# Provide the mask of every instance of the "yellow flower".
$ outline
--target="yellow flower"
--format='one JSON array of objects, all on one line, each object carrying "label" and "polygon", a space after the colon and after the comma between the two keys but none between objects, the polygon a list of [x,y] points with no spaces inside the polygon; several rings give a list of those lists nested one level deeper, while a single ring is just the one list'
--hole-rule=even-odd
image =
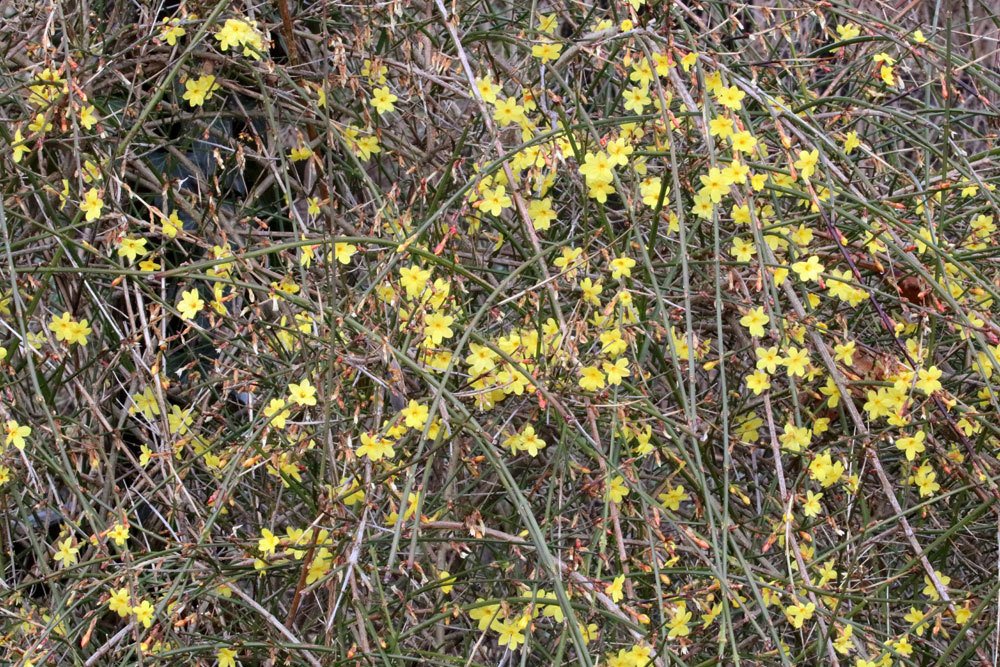
[{"label": "yellow flower", "polygon": [[896,652],[905,657],[911,656],[914,648],[905,635],[891,644]]},{"label": "yellow flower", "polygon": [[614,177],[613,173],[613,163],[609,155],[605,151],[600,151],[596,153],[587,153],[584,157],[584,163],[578,167],[579,171],[589,185],[596,183],[607,183],[612,181]]},{"label": "yellow flower", "polygon": [[132,395],[131,397],[134,404],[129,407],[129,414],[141,413],[146,419],[151,420],[156,416],[160,415],[161,411],[152,387],[146,386],[143,391]]},{"label": "yellow flower", "polygon": [[48,121],[45,115],[40,113],[36,115],[35,119],[27,126],[33,133],[41,133],[53,130],[53,125],[51,121]]},{"label": "yellow flower", "polygon": [[89,105],[81,107],[79,114],[79,122],[82,127],[88,131],[92,129],[97,122],[97,120],[94,107]]},{"label": "yellow flower", "polygon": [[124,546],[129,537],[129,528],[123,524],[117,523],[108,532],[108,537],[112,539],[117,546]]},{"label": "yellow flower", "polygon": [[261,530],[261,537],[258,541],[258,550],[265,555],[274,554],[276,549],[280,542],[280,539],[270,530],[266,528]]},{"label": "yellow flower", "polygon": [[619,503],[630,493],[630,489],[626,486],[624,478],[620,475],[616,475],[609,480],[606,490],[606,495],[609,500],[614,503]]},{"label": "yellow flower", "polygon": [[200,298],[197,288],[182,292],[182,298],[177,304],[177,309],[183,319],[188,320],[192,319],[204,308],[205,302]]},{"label": "yellow flower", "polygon": [[65,567],[75,564],[78,560],[77,555],[80,547],[75,546],[73,537],[68,537],[60,542],[57,550],[54,556],[54,560]]},{"label": "yellow flower", "polygon": [[534,199],[528,202],[528,214],[532,221],[533,226],[535,230],[542,231],[549,229],[552,221],[556,220],[557,214],[552,208],[552,198],[549,197],[539,200]]},{"label": "yellow flower", "polygon": [[724,174],[722,170],[716,167],[711,167],[708,174],[699,176],[700,181],[703,186],[699,192],[709,199],[713,203],[718,203],[724,196],[728,194],[732,185],[732,181]]},{"label": "yellow flower", "polygon": [[931,366],[929,369],[918,369],[918,379],[914,385],[925,394],[930,395],[942,389],[942,385],[939,380],[942,375],[942,371],[935,366]]},{"label": "yellow flower", "polygon": [[415,400],[411,399],[406,407],[400,413],[404,420],[405,425],[410,428],[417,429],[422,429],[426,423],[429,415],[429,407],[421,404]]},{"label": "yellow flower", "polygon": [[178,39],[186,34],[186,30],[180,24],[180,19],[177,17],[163,17],[160,35],[161,39],[171,46],[175,46]]},{"label": "yellow flower", "polygon": [[501,646],[506,646],[512,651],[517,649],[519,645],[523,644],[525,640],[523,630],[527,625],[520,619],[513,620],[495,621],[490,628],[499,634],[498,643]]},{"label": "yellow flower", "polygon": [[756,147],[757,141],[749,131],[742,131],[732,135],[730,138],[734,150],[742,153],[751,154]]},{"label": "yellow flower", "polygon": [[13,162],[18,163],[22,160],[24,154],[30,152],[30,150],[21,132],[19,127],[15,132],[12,143]]},{"label": "yellow flower", "polygon": [[342,484],[338,492],[340,494],[345,505],[352,506],[365,499],[365,494],[364,490],[356,480],[351,480]]},{"label": "yellow flower", "polygon": [[627,110],[634,112],[636,114],[642,114],[646,108],[651,102],[647,88],[636,86],[626,88],[622,95],[624,100],[623,107]]},{"label": "yellow flower", "polygon": [[532,47],[532,56],[540,60],[544,63],[557,59],[562,49],[562,45],[555,42],[543,42]]},{"label": "yellow flower", "polygon": [[580,623],[579,626],[584,643],[586,645],[598,638],[599,633],[599,629],[598,625],[594,623],[586,624]]},{"label": "yellow flower", "polygon": [[450,326],[454,321],[454,317],[437,312],[433,312],[424,314],[424,333],[427,339],[434,345],[439,345],[444,339],[453,337],[453,332]]},{"label": "yellow flower", "polygon": [[580,370],[581,376],[579,380],[579,386],[585,390],[594,391],[601,389],[605,386],[605,376],[599,369],[593,366],[587,366]]},{"label": "yellow flower", "polygon": [[[662,205],[663,209],[667,209],[670,204],[669,194],[670,188],[664,186],[662,178],[650,176],[642,181],[640,185],[640,193],[642,197],[642,202],[651,208],[655,208],[659,202],[661,191],[663,192],[663,201]],[[670,231],[676,231],[675,226],[672,221]],[[676,216],[676,213],[671,214]]]},{"label": "yellow flower", "polygon": [[[362,128],[350,126],[344,132],[344,139],[350,150],[362,161],[369,161],[372,155],[380,153],[381,149],[378,138],[371,134],[361,135]],[[371,132],[366,129],[365,132]]]},{"label": "yellow flower", "polygon": [[843,146],[845,154],[849,154],[861,145],[861,142],[856,131],[851,131],[846,134],[844,139]]},{"label": "yellow flower", "polygon": [[177,234],[183,227],[183,223],[180,219],[176,210],[171,212],[169,216],[162,221],[163,234],[169,238],[175,238]]},{"label": "yellow flower", "polygon": [[829,452],[825,451],[814,459],[809,466],[809,471],[811,479],[819,482],[822,487],[826,488],[836,483],[842,476],[845,469],[843,463],[839,460],[834,462]]},{"label": "yellow flower", "polygon": [[485,631],[490,628],[493,622],[504,617],[504,613],[500,604],[481,604],[485,602],[482,598],[477,598],[476,603],[478,606],[468,612],[469,616],[474,620],[478,621],[478,630]]},{"label": "yellow flower", "polygon": [[821,513],[822,509],[820,502],[823,496],[823,493],[815,494],[811,491],[807,491],[807,496],[806,500],[803,504],[803,512],[805,516],[811,518],[816,516]]},{"label": "yellow flower", "polygon": [[806,369],[810,362],[807,349],[799,349],[795,347],[789,347],[785,356],[780,363],[786,367],[787,373],[789,377],[800,376],[805,376]]},{"label": "yellow flower", "polygon": [[923,431],[919,431],[912,436],[897,438],[895,445],[897,449],[904,452],[908,461],[913,461],[917,455],[923,453],[925,449],[924,441],[926,436]]},{"label": "yellow flower", "polygon": [[608,331],[603,332],[599,337],[602,347],[602,353],[607,354],[610,358],[615,358],[624,353],[628,346],[627,342],[623,337],[620,329],[615,328]]},{"label": "yellow flower", "polygon": [[395,452],[392,441],[379,435],[370,435],[364,432],[360,437],[362,445],[356,449],[356,455],[367,458],[372,461],[377,461],[383,458],[387,458],[391,459],[395,456]]},{"label": "yellow flower", "polygon": [[308,378],[304,378],[300,383],[289,383],[288,389],[291,402],[300,406],[315,406],[317,403],[316,392],[316,388],[312,386]]},{"label": "yellow flower", "polygon": [[124,618],[131,613],[131,601],[129,592],[127,588],[123,588],[116,590],[112,590],[108,603],[110,610],[115,613]]},{"label": "yellow flower", "polygon": [[127,258],[129,264],[133,264],[137,257],[144,255],[148,252],[145,247],[146,239],[142,238],[136,239],[125,237],[119,243],[117,253],[119,257]]},{"label": "yellow flower", "polygon": [[88,326],[88,320],[84,319],[79,321],[73,320],[68,312],[64,312],[62,316],[58,317],[53,317],[52,321],[49,325],[49,329],[55,334],[57,341],[67,341],[70,345],[74,344],[87,345],[87,337],[93,330]]},{"label": "yellow flower", "polygon": [[735,159],[723,171],[724,177],[728,179],[731,184],[745,185],[747,182],[747,177],[750,172],[750,167]]},{"label": "yellow flower", "polygon": [[190,78],[185,82],[185,92],[182,98],[186,101],[193,107],[202,106],[206,100],[210,99],[218,88],[215,75],[206,74],[196,79]]},{"label": "yellow flower", "polygon": [[681,601],[673,611],[671,619],[668,623],[669,631],[668,638],[672,639],[678,637],[683,637],[689,635],[690,630],[687,624],[691,620],[692,612],[688,611],[686,607],[686,603]]},{"label": "yellow flower", "polygon": [[449,594],[453,589],[456,578],[451,576],[449,571],[443,570],[438,573],[438,579],[441,583],[440,588],[443,594]]},{"label": "yellow flower", "polygon": [[759,395],[764,391],[770,388],[771,386],[769,375],[765,372],[759,370],[747,377],[747,387],[754,392],[754,395]]},{"label": "yellow flower", "polygon": [[498,185],[492,189],[484,189],[482,193],[482,198],[473,205],[478,209],[494,216],[500,216],[503,210],[512,206],[512,200],[507,196],[505,186],[503,185]]},{"label": "yellow flower", "polygon": [[[925,585],[922,591],[922,594],[935,601],[941,598],[936,587],[928,576],[924,574],[924,579]],[[943,574],[939,571],[935,570],[935,575],[945,589],[951,582],[951,578]]]},{"label": "yellow flower", "polygon": [[835,563],[832,559],[825,562],[818,570],[819,577],[816,585],[821,588],[824,587],[831,582],[836,580],[839,574],[835,569]]},{"label": "yellow flower", "polygon": [[709,120],[709,132],[710,136],[716,136],[721,139],[732,138],[734,131],[734,121],[727,117],[723,116],[719,116]]},{"label": "yellow flower", "polygon": [[388,71],[388,66],[377,61],[373,61],[369,59],[365,59],[362,65],[361,72],[362,76],[366,77],[371,83],[381,85],[386,82],[386,75]]},{"label": "yellow flower", "polygon": [[667,491],[658,495],[658,500],[668,509],[675,511],[679,510],[681,502],[689,501],[690,497],[682,485],[677,485],[672,487]]},{"label": "yellow flower", "polygon": [[925,461],[916,471],[909,481],[918,487],[919,494],[922,498],[931,496],[941,488],[939,483],[936,482],[936,473],[930,463]]},{"label": "yellow flower", "polygon": [[538,32],[549,35],[553,34],[558,26],[558,15],[554,12],[547,15],[541,15],[538,17],[537,28]]},{"label": "yellow flower", "polygon": [[770,322],[769,316],[763,312],[763,306],[749,310],[740,320],[740,324],[748,329],[749,333],[754,337],[760,337],[764,335],[765,331],[764,327]]},{"label": "yellow flower", "polygon": [[414,265],[409,267],[404,267],[400,269],[400,284],[405,288],[408,298],[413,299],[419,296],[424,290],[428,281],[431,276],[431,271]]},{"label": "yellow flower", "polygon": [[80,204],[80,210],[86,214],[85,221],[91,221],[96,220],[100,218],[103,205],[103,201],[98,190],[92,187],[85,195],[84,199]]},{"label": "yellow flower", "polygon": [[608,196],[616,192],[614,187],[610,181],[606,182],[602,182],[588,183],[588,196],[603,204],[607,201]]},{"label": "yellow flower", "polygon": [[35,80],[35,84],[30,86],[31,93],[29,101],[32,105],[43,107],[60,95],[68,90],[65,80],[60,77],[59,71],[46,68],[40,72]]},{"label": "yellow flower", "polygon": [[[624,166],[629,164],[630,158],[634,150],[627,130],[623,127],[621,131],[621,135],[616,139],[607,143],[605,148],[609,158],[615,166]],[[632,164],[638,176],[644,176],[646,172],[646,157],[637,157]],[[641,137],[641,133],[635,138],[637,139]],[[630,123],[629,126],[635,126]]]},{"label": "yellow flower", "polygon": [[152,624],[155,607],[148,601],[144,600],[138,605],[132,607],[131,611],[137,622],[141,623],[143,627],[148,629]]},{"label": "yellow flower", "polygon": [[804,247],[808,246],[814,236],[813,230],[803,224],[800,225],[789,233],[789,237],[797,246]]},{"label": "yellow flower", "polygon": [[465,362],[469,367],[469,373],[473,376],[479,376],[491,372],[496,366],[497,354],[487,347],[479,345],[475,343],[470,343],[469,347],[470,351],[470,355],[466,357]]},{"label": "yellow flower", "polygon": [[786,617],[790,623],[795,628],[800,630],[803,626],[804,622],[811,619],[815,611],[815,604],[811,602],[804,604],[802,603],[791,605],[785,608]]},{"label": "yellow flower", "polygon": [[335,258],[342,264],[349,264],[354,254],[357,254],[357,246],[346,242],[335,242],[334,252]]},{"label": "yellow flower", "polygon": [[888,65],[881,66],[879,71],[880,77],[887,86],[894,87],[896,84],[893,67]]},{"label": "yellow flower", "polygon": [[535,433],[533,426],[527,424],[519,435],[514,436],[512,449],[515,451],[525,451],[533,458],[537,456],[540,450],[546,447],[545,441]]},{"label": "yellow flower", "polygon": [[398,101],[398,97],[390,91],[389,87],[384,86],[374,89],[370,102],[371,106],[375,108],[377,112],[381,115],[394,111],[394,103]]},{"label": "yellow flower", "polygon": [[632,258],[623,256],[611,260],[610,265],[612,273],[612,279],[618,279],[622,277],[631,277],[631,269],[636,265],[636,261]]},{"label": "yellow flower", "polygon": [[630,376],[630,371],[628,367],[629,361],[626,357],[618,358],[614,363],[606,361],[602,363],[602,367],[609,385],[620,385],[623,378]]},{"label": "yellow flower", "polygon": [[516,98],[511,97],[497,100],[493,113],[493,118],[500,126],[521,125],[527,121],[526,110],[524,106],[518,104]]},{"label": "yellow flower", "polygon": [[736,86],[729,87],[720,87],[715,94],[716,101],[723,106],[734,111],[742,108],[742,100],[746,94]]},{"label": "yellow flower", "polygon": [[168,428],[171,434],[179,436],[183,436],[187,434],[194,420],[193,408],[183,409],[178,405],[172,405],[168,417]]},{"label": "yellow flower", "polygon": [[475,79],[475,87],[483,101],[491,105],[496,103],[498,93],[502,90],[501,86],[495,84],[490,76]]},{"label": "yellow flower", "polygon": [[753,256],[757,254],[757,250],[752,241],[747,241],[737,236],[733,241],[732,249],[728,252],[739,262],[749,262]]},{"label": "yellow flower", "polygon": [[819,152],[817,148],[811,151],[799,150],[798,159],[794,162],[794,166],[800,173],[803,180],[808,180],[814,173],[819,157]]},{"label": "yellow flower", "polygon": [[818,256],[812,255],[805,261],[796,262],[791,266],[801,280],[807,282],[813,282],[817,281],[820,275],[825,269],[824,265],[820,261]]},{"label": "yellow flower", "polygon": [[972,611],[967,604],[966,606],[956,608],[954,612],[954,619],[956,624],[961,627],[965,625],[970,620],[972,613]]},{"label": "yellow flower", "polygon": [[928,623],[926,621],[927,614],[911,606],[910,611],[904,616],[904,620],[910,624],[913,630],[918,636],[922,636],[928,627]]},{"label": "yellow flower", "polygon": [[623,587],[625,579],[624,573],[616,577],[605,589],[606,594],[616,603],[621,601],[624,598]]},{"label": "yellow flower", "polygon": [[234,649],[226,648],[219,648],[216,655],[218,667],[236,667],[236,663],[235,658],[237,653]]},{"label": "yellow flower", "polygon": [[846,24],[841,24],[836,27],[836,31],[841,41],[846,41],[857,37],[860,35],[860,31],[859,27],[851,23]]},{"label": "yellow flower", "polygon": [[789,451],[797,453],[808,447],[811,442],[812,436],[811,430],[805,427],[798,427],[791,423],[785,425],[783,434],[779,438],[783,447]]},{"label": "yellow flower", "polygon": [[313,155],[312,149],[308,146],[299,146],[291,149],[289,157],[292,162],[304,161]]},{"label": "yellow flower", "polygon": [[5,444],[9,445],[13,444],[18,450],[23,450],[25,446],[25,439],[31,434],[32,430],[30,427],[21,425],[15,420],[7,420],[5,427]]},{"label": "yellow flower", "polygon": [[672,57],[665,53],[655,52],[651,54],[656,74],[663,77],[669,76],[670,70],[674,65]]},{"label": "yellow flower", "polygon": [[556,268],[565,273],[566,279],[571,279],[576,276],[577,271],[583,263],[581,259],[582,252],[582,248],[564,247],[561,252],[560,257],[556,258],[553,263]]},{"label": "yellow flower", "polygon": [[599,282],[593,282],[589,277],[583,279],[579,284],[582,294],[583,300],[588,303],[596,307],[600,307],[600,302],[599,297],[603,290],[603,285]]},{"label": "yellow flower", "polygon": [[834,346],[835,355],[835,359],[843,363],[847,366],[853,365],[853,356],[856,350],[856,343],[853,341],[849,341],[843,344],[838,344]]},{"label": "yellow flower", "polygon": [[264,49],[263,39],[256,27],[256,21],[245,21],[237,19],[227,19],[224,25],[215,35],[216,39],[220,42],[219,49],[225,53],[230,47],[243,46],[243,55],[258,60]]},{"label": "yellow flower", "polygon": [[286,425],[286,421],[290,416],[290,411],[285,409],[286,403],[284,399],[280,398],[272,398],[262,412],[264,417],[268,418],[273,426],[278,429],[284,429]]}]

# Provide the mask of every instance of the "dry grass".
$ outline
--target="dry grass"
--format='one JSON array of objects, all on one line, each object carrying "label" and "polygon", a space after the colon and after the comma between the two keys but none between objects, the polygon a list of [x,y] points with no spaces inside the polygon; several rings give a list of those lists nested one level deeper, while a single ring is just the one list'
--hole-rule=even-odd
[{"label": "dry grass", "polygon": [[[0,334],[0,660],[15,665],[221,664],[943,665],[997,662],[1000,327],[997,320],[997,22],[984,3],[886,3],[561,2],[275,3],[189,2],[165,6],[110,2],[4,5],[0,28]],[[757,142],[740,152],[718,121],[726,118]]]}]

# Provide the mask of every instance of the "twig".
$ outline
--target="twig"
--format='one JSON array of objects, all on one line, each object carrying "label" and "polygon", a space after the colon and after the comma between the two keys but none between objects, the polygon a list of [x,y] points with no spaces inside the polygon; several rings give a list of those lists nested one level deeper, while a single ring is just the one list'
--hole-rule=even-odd
[{"label": "twig", "polygon": [[237,584],[231,584],[230,589],[248,605],[264,618],[299,650],[307,661],[314,667],[322,667],[321,663],[309,653],[309,649],[278,619],[272,614],[264,608],[245,592]]},{"label": "twig", "polygon": [[89,657],[84,663],[84,667],[90,667],[116,646],[131,630],[135,624],[135,621],[131,621],[110,638]]}]

